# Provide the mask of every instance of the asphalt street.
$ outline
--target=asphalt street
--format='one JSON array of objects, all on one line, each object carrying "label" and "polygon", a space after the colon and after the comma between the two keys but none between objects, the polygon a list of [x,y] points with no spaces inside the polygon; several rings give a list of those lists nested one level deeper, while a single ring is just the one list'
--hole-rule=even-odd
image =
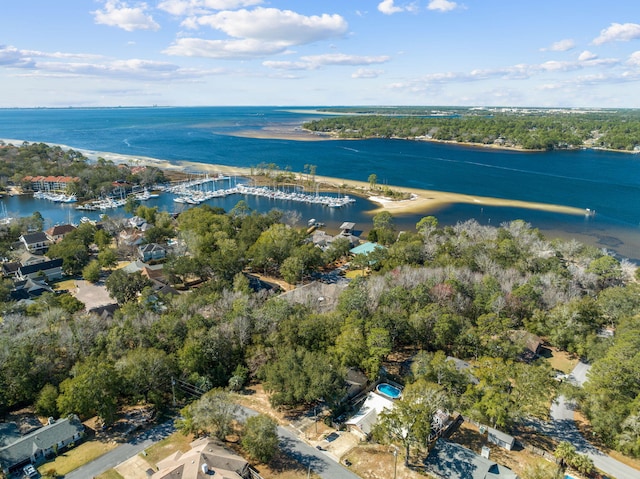
[{"label": "asphalt street", "polygon": [[[601,470],[612,479],[640,479],[640,471],[616,460],[598,449],[587,441],[581,434],[575,425],[574,416],[575,404],[560,395],[552,404],[551,411],[551,420],[544,432],[560,441],[568,441],[575,447],[577,452],[585,454],[593,460],[595,467]],[[586,380],[590,366],[580,361],[568,378],[581,386]]]},{"label": "asphalt street", "polygon": [[[114,467],[141,452],[153,444],[165,438],[174,432],[173,419],[142,433],[126,443],[119,446],[93,461],[65,475],[65,479],[86,479],[93,478]],[[321,451],[309,445],[300,439],[295,433],[284,427],[278,426],[278,433],[281,449],[288,455],[310,469],[324,479],[361,479],[356,475]],[[243,421],[247,418],[258,414],[257,412],[245,407],[240,407],[237,415],[238,419]]]}]

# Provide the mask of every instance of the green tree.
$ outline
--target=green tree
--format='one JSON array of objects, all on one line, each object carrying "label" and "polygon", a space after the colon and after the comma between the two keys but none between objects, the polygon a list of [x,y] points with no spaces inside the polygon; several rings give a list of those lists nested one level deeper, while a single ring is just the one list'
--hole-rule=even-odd
[{"label": "green tree", "polygon": [[147,278],[142,276],[140,272],[137,272],[129,274],[122,270],[114,270],[109,276],[106,281],[105,285],[109,293],[120,305],[136,299],[138,294],[146,287],[150,286],[152,282]]},{"label": "green tree", "polygon": [[392,442],[398,442],[405,448],[405,466],[409,466],[410,448],[413,446],[421,449],[427,446],[427,441],[430,433],[434,414],[445,405],[446,399],[444,394],[440,388],[423,380],[419,380],[405,388],[402,399],[395,402],[395,406],[389,410],[384,410],[379,416],[379,421],[374,431],[374,435]]},{"label": "green tree", "polygon": [[117,408],[117,400],[120,394],[120,378],[112,364],[104,358],[90,357],[85,361],[74,366],[71,372],[71,377],[63,381],[60,385],[60,394],[57,400],[57,408],[63,416],[74,413],[85,418],[97,414],[106,426],[114,422]]},{"label": "green tree", "polygon": [[99,251],[97,256],[97,260],[101,267],[110,269],[116,265],[118,260],[117,254],[115,249],[105,247]]},{"label": "green tree", "polygon": [[277,433],[277,425],[271,418],[263,414],[261,414],[247,419],[243,434],[242,441],[243,448],[248,452],[250,456],[258,460],[263,463],[269,463],[278,451],[278,447],[279,441]]},{"label": "green tree", "polygon": [[224,440],[232,431],[232,424],[239,406],[234,403],[229,393],[221,389],[215,389],[208,392],[190,406],[193,421],[197,429],[206,431],[219,439]]},{"label": "green tree", "polygon": [[58,395],[58,390],[53,384],[46,384],[39,393],[35,405],[36,412],[41,416],[58,418],[58,413],[57,401]]},{"label": "green tree", "polygon": [[376,174],[370,174],[368,178],[369,186],[371,190],[375,189],[375,188],[377,184],[377,179],[378,179]]},{"label": "green tree", "polygon": [[82,269],[82,275],[84,279],[92,283],[96,283],[100,280],[101,267],[98,260],[93,260]]}]

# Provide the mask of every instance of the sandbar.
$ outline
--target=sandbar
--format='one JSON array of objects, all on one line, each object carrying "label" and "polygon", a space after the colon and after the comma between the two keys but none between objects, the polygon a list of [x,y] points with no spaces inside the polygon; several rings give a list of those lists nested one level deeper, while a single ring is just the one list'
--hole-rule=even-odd
[{"label": "sandbar", "polygon": [[[585,215],[586,211],[582,208],[538,202],[529,202],[525,201],[432,190],[419,189],[400,186],[386,185],[393,190],[410,193],[411,198],[404,200],[393,200],[385,197],[380,194],[371,194],[368,182],[316,175],[315,179],[320,189],[326,188],[341,191],[345,194],[352,194],[370,200],[379,206],[371,214],[383,211],[400,214],[409,214],[430,213],[444,206],[456,204],[470,204],[484,206],[520,208],[572,215]],[[252,177],[252,169],[247,167],[241,167],[217,164],[209,164],[190,161],[169,161],[149,157],[135,156],[106,152],[102,152],[73,148],[81,152],[94,162],[99,157],[118,163],[125,163],[131,166],[152,166],[169,171],[194,172],[248,177]],[[3,140],[7,143],[21,144],[21,140]],[[72,148],[65,145],[57,145],[64,148]]]},{"label": "sandbar", "polygon": [[[411,195],[411,199],[401,200],[393,200],[385,197],[380,194],[370,194],[370,186],[368,182],[324,176],[316,176],[315,180],[321,189],[325,187],[340,190],[346,194],[353,194],[370,200],[379,206],[372,213],[386,210],[400,214],[427,213],[447,205],[458,204],[472,204],[482,206],[507,207],[520,208],[575,215],[585,215],[585,210],[580,208],[562,205],[472,195],[466,194],[389,185],[392,190],[406,192]],[[225,175],[251,177],[252,172],[251,168],[214,164],[207,164],[189,161],[183,161],[173,162],[145,157],[137,157],[108,153],[98,155],[111,161],[132,164],[154,166],[162,169],[171,170],[199,172],[215,174],[221,173]]]}]

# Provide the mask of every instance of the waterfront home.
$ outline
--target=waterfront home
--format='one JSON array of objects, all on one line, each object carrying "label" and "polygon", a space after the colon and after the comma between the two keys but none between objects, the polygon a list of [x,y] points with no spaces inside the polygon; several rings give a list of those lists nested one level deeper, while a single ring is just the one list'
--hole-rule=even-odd
[{"label": "waterfront home", "polygon": [[166,248],[156,243],[150,243],[143,245],[139,246],[138,251],[138,255],[143,262],[164,259],[166,256],[167,251]]},{"label": "waterfront home", "polygon": [[220,445],[210,438],[204,437],[191,442],[191,449],[186,452],[176,452],[157,463],[158,471],[152,475],[150,479],[202,479],[209,476],[227,479],[247,479],[260,477],[255,471],[251,471],[249,464],[245,459]]},{"label": "waterfront home", "polygon": [[34,191],[66,191],[70,184],[81,181],[79,177],[61,176],[25,176],[22,181],[26,187]]},{"label": "waterfront home", "polygon": [[76,227],[70,224],[66,224],[64,225],[57,225],[50,228],[45,231],[45,235],[46,234],[51,243],[56,243],[60,241],[68,234],[76,230]]},{"label": "waterfront home", "polygon": [[19,438],[0,449],[0,467],[6,476],[15,472],[29,464],[40,464],[47,458],[59,453],[65,448],[71,447],[83,437],[84,427],[76,415],[72,415],[66,418],[55,421],[51,420],[48,424],[26,435]]},{"label": "waterfront home", "polygon": [[42,253],[46,251],[51,242],[47,236],[44,232],[36,232],[32,233],[24,234],[19,237],[20,242],[24,245],[28,252],[33,253]]}]

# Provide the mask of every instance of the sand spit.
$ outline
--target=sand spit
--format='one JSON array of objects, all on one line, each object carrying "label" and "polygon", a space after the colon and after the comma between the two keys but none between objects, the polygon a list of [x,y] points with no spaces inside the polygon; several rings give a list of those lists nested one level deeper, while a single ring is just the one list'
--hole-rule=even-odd
[{"label": "sand spit", "polygon": [[[370,186],[368,182],[321,176],[315,176],[320,188],[324,186],[340,190],[345,194],[354,194],[367,198],[380,206],[373,213],[385,210],[395,213],[402,214],[430,213],[444,206],[454,204],[471,204],[485,206],[523,208],[557,213],[577,215],[584,215],[586,211],[580,208],[568,206],[480,196],[432,190],[427,190],[388,185],[393,190],[411,193],[411,198],[406,200],[392,200],[379,195],[372,195],[368,192]],[[91,160],[95,161],[99,157],[112,161],[117,164],[124,163],[133,166],[152,166],[171,171],[192,172],[216,174],[221,174],[229,176],[251,176],[251,168],[214,164],[208,164],[189,161],[170,161],[147,157],[133,156],[108,152],[100,152],[73,148],[81,152]],[[22,140],[3,140],[7,143],[22,144]],[[57,145],[64,148],[72,148],[64,145]]]}]

